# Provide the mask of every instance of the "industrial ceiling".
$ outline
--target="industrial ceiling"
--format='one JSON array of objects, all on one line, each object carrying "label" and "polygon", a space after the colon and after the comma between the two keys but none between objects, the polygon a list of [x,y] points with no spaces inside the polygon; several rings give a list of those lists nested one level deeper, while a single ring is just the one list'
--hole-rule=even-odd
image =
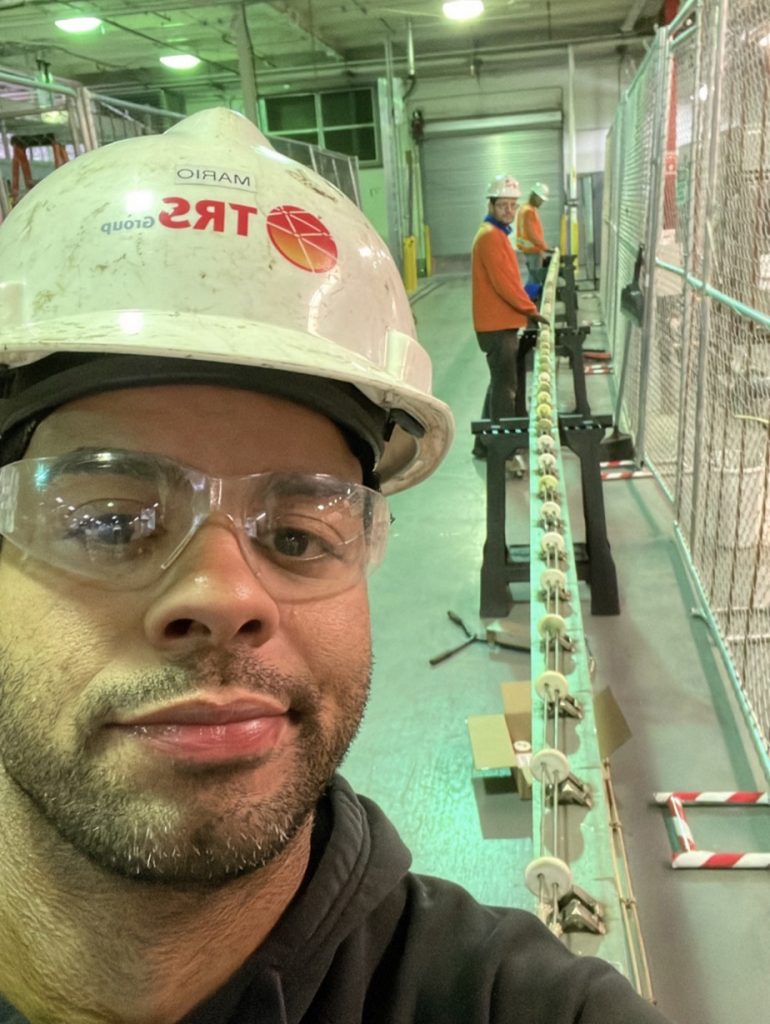
[{"label": "industrial ceiling", "polygon": [[[0,69],[77,81],[114,95],[237,90],[244,66],[253,66],[259,92],[370,80],[391,68],[396,74],[408,74],[410,52],[416,76],[481,75],[515,61],[546,60],[548,52],[573,45],[640,49],[643,40],[649,38],[660,15],[663,0],[486,0],[484,14],[471,21],[457,23],[444,17],[440,0],[279,0],[238,3],[211,0],[95,0],[0,0]],[[101,25],[89,33],[70,35],[54,25],[57,20],[85,15],[101,18]],[[162,55],[189,53],[201,58],[199,66],[181,73],[158,63]]]}]

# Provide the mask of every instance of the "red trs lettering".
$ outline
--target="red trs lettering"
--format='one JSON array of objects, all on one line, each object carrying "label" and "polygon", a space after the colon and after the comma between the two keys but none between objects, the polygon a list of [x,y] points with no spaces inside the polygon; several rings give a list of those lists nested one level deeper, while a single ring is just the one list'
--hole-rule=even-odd
[{"label": "red trs lettering", "polygon": [[193,230],[205,230],[211,225],[213,231],[220,233],[225,231],[228,218],[228,209],[234,211],[236,220],[236,233],[241,236],[247,236],[249,231],[250,216],[258,212],[257,208],[243,204],[218,200],[200,200],[195,203],[194,210],[198,217],[192,222],[187,216],[191,211],[191,204],[187,199],[180,197],[165,197],[162,202],[171,205],[171,209],[161,211],[158,216],[159,223],[166,227],[176,229],[192,227]]}]

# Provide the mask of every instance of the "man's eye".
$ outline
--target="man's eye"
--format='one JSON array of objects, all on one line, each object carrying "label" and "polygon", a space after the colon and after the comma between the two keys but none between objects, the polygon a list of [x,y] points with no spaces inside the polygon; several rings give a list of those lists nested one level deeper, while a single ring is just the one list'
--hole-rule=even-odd
[{"label": "man's eye", "polygon": [[322,541],[319,537],[304,530],[291,527],[276,528],[267,539],[276,553],[290,558],[300,558],[305,559],[321,557],[330,553],[330,546]]},{"label": "man's eye", "polygon": [[115,515],[104,518],[97,518],[89,516],[83,517],[70,524],[69,535],[73,537],[79,537],[90,543],[97,543],[111,545],[119,545],[131,543],[142,531],[141,522],[137,522],[136,518],[126,515]]},{"label": "man's eye", "polygon": [[157,508],[125,508],[126,503],[110,502],[104,507],[83,506],[69,510],[66,523],[66,538],[79,541],[89,547],[129,547],[158,533]]}]

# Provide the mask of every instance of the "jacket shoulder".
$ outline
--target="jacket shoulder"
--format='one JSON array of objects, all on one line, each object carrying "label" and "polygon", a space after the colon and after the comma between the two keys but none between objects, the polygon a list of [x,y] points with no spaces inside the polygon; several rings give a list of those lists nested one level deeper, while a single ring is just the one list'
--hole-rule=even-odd
[{"label": "jacket shoulder", "polygon": [[575,957],[530,911],[481,905],[458,885],[426,876],[410,875],[407,880],[408,894],[404,912],[403,945],[396,978],[390,979],[399,991],[412,993],[413,1004],[406,1016],[396,1015],[398,1020],[439,1021],[443,1024],[610,1024],[664,1024],[661,1015],[635,992],[627,980],[606,962],[593,957]]}]

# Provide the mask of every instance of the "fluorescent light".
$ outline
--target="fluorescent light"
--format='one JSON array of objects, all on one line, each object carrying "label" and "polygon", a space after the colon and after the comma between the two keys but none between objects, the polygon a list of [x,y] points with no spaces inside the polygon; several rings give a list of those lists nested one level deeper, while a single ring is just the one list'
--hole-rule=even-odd
[{"label": "fluorescent light", "polygon": [[766,47],[770,46],[770,34],[768,34],[759,39],[758,44],[762,47]]},{"label": "fluorescent light", "polygon": [[176,69],[188,69],[194,67],[200,63],[200,59],[191,54],[174,54],[165,56],[159,58],[160,62],[168,67]]},{"label": "fluorescent light", "polygon": [[73,33],[79,33],[91,31],[102,24],[101,18],[93,17],[75,17],[66,19],[56,20],[55,25],[60,29],[66,32]]},{"label": "fluorescent light", "polygon": [[485,9],[482,0],[449,0],[442,5],[443,13],[448,19],[461,21],[473,19],[481,15]]}]

